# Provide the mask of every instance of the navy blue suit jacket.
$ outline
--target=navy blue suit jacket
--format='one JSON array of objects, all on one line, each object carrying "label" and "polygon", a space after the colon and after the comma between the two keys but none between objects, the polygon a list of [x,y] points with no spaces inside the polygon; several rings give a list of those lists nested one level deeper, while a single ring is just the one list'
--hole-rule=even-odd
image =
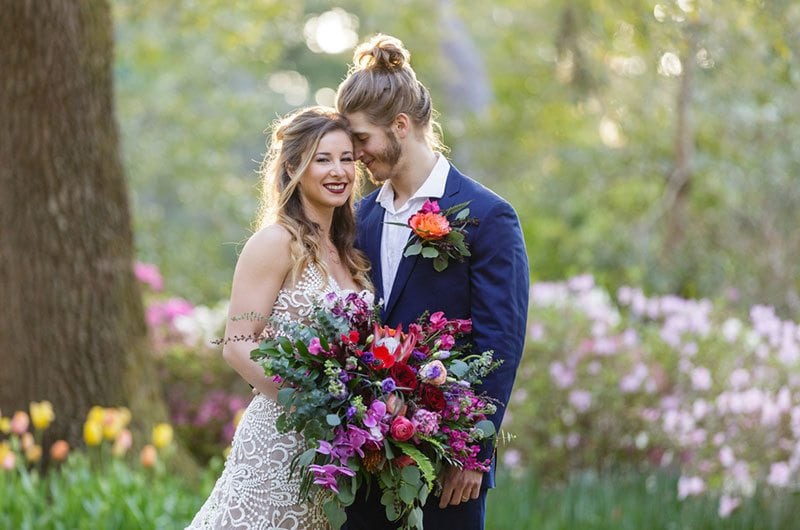
[{"label": "navy blue suit jacket", "polygon": [[[416,321],[424,311],[443,311],[447,318],[472,318],[473,332],[469,339],[475,346],[475,352],[494,350],[495,359],[503,359],[503,364],[484,379],[479,390],[500,401],[497,412],[491,419],[499,430],[522,353],[525,336],[529,293],[529,273],[527,257],[519,221],[515,212],[509,203],[487,188],[462,174],[451,164],[443,197],[438,201],[442,210],[469,200],[470,217],[479,219],[479,225],[467,227],[466,241],[472,255],[463,262],[452,261],[444,271],[438,272],[433,268],[432,260],[417,256],[401,258],[391,294],[383,293],[380,252],[385,210],[376,202],[377,190],[357,204],[358,229],[356,246],[366,253],[372,265],[371,275],[377,298],[385,299],[382,317],[384,324],[394,327],[401,323],[405,326]],[[484,476],[483,487],[494,487],[494,461],[492,470]],[[493,444],[487,444],[478,456],[482,459],[491,457]]]}]

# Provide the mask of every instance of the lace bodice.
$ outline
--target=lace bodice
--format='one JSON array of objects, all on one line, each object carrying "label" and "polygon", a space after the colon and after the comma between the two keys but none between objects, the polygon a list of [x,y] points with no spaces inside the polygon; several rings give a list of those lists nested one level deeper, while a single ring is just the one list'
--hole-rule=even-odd
[{"label": "lace bodice", "polygon": [[270,319],[271,326],[280,328],[280,324],[307,320],[320,297],[329,292],[340,294],[345,290],[341,289],[335,279],[331,276],[325,279],[318,267],[310,263],[306,268],[297,282],[293,285],[282,288],[279,292],[273,307]]},{"label": "lace bodice", "polygon": [[[289,469],[291,461],[306,448],[305,440],[296,432],[280,433],[275,426],[282,409],[278,404],[262,394],[255,396],[243,415],[236,430],[229,455],[222,474],[205,503],[188,528],[192,530],[228,529],[289,530],[328,530],[329,526],[322,510],[324,492],[319,492],[314,500],[299,499],[300,483],[298,474],[290,476]],[[319,269],[311,263],[295,284],[281,289],[273,306],[272,312],[264,334],[273,336],[289,329],[288,323],[307,320],[320,297],[332,291],[338,294],[344,292],[332,277],[325,279]]]}]

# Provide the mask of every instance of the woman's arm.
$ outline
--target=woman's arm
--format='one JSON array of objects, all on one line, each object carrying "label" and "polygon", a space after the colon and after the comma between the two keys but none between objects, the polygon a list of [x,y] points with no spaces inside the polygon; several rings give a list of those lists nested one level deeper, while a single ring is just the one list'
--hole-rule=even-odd
[{"label": "woman's arm", "polygon": [[[291,235],[280,225],[271,225],[254,234],[247,242],[238,260],[233,278],[230,304],[224,338],[223,356],[227,363],[258,391],[275,401],[279,386],[270,379],[266,377],[261,366],[250,359],[250,353],[256,346],[266,324],[265,320],[271,313],[279,292],[287,275],[291,268],[290,247]],[[249,318],[235,319],[250,313],[258,315],[257,319]],[[247,336],[246,340],[236,339]]]}]

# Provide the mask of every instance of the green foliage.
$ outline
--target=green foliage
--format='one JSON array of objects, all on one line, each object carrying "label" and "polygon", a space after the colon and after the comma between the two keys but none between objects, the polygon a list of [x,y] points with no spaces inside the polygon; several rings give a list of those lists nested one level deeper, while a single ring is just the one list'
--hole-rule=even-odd
[{"label": "green foliage", "polygon": [[[137,530],[145,528],[174,529],[184,528],[190,521],[205,498],[180,477],[141,469],[132,469],[123,461],[114,459],[99,468],[93,467],[85,454],[73,453],[64,465],[42,476],[37,472],[0,472],[0,528],[27,530],[85,529],[108,528],[123,530]],[[214,476],[220,472],[219,460],[210,469],[199,486],[200,490],[211,490]]]},{"label": "green foliage", "polygon": [[[734,287],[746,301],[768,301],[791,311],[800,308],[800,242],[793,234],[800,189],[792,183],[800,168],[800,144],[795,141],[800,115],[795,101],[800,77],[798,62],[800,11],[795,2],[693,2],[686,12],[675,2],[572,2],[445,2],[435,10],[420,0],[393,3],[348,0],[337,5],[358,17],[360,39],[378,31],[400,36],[409,48],[417,75],[431,90],[453,161],[463,170],[509,198],[520,214],[536,279],[555,279],[591,270],[606,287],[637,283],[651,291],[703,296]],[[122,127],[125,162],[131,179],[139,257],[160,264],[178,294],[200,302],[225,298],[237,252],[257,211],[256,169],[265,149],[263,131],[275,117],[294,107],[271,81],[273,73],[298,72],[305,84],[303,104],[311,104],[318,89],[335,89],[346,72],[351,51],[331,55],[311,52],[302,38],[306,19],[331,8],[329,2],[172,3],[115,1],[117,106]],[[668,74],[661,65],[667,52],[680,59],[682,73],[691,70],[689,121],[691,183],[684,207],[676,208],[667,184],[676,167],[680,76]],[[684,227],[675,242],[668,242],[668,226],[676,216]]]},{"label": "green foliage", "polygon": [[796,504],[800,499],[797,493],[783,493],[776,495],[761,491],[748,500],[727,518],[720,518],[717,513],[718,503],[715,497],[707,495],[680,502],[675,497],[677,477],[668,473],[645,474],[619,471],[599,475],[590,471],[573,475],[563,484],[556,486],[546,485],[531,474],[515,477],[503,472],[498,475],[498,488],[488,491],[486,528],[497,530],[607,530],[630,529],[664,530],[681,529],[730,530],[788,530],[796,527]]}]

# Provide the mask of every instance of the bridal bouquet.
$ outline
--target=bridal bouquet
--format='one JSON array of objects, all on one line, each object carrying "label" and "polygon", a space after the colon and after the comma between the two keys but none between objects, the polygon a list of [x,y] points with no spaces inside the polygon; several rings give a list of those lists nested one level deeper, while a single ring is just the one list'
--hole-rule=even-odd
[{"label": "bridal bouquet", "polygon": [[332,526],[339,529],[346,519],[344,508],[353,502],[358,488],[372,479],[371,487],[379,487],[388,520],[400,520],[402,529],[422,529],[422,508],[429,494],[441,487],[438,477],[445,464],[472,470],[488,470],[490,462],[477,459],[481,442],[495,435],[494,425],[485,418],[497,409],[490,399],[477,393],[473,387],[499,364],[489,351],[474,355],[456,341],[471,331],[471,320],[447,319],[441,312],[422,315],[416,323],[394,329],[381,325],[370,292],[328,295],[313,310],[306,323],[283,323],[278,337],[262,341],[251,357],[262,365],[266,374],[283,384],[277,399],[285,410],[278,420],[279,431],[295,430],[302,433],[310,447],[292,463],[292,471],[301,473],[303,496],[314,484],[332,492],[323,508]]}]

